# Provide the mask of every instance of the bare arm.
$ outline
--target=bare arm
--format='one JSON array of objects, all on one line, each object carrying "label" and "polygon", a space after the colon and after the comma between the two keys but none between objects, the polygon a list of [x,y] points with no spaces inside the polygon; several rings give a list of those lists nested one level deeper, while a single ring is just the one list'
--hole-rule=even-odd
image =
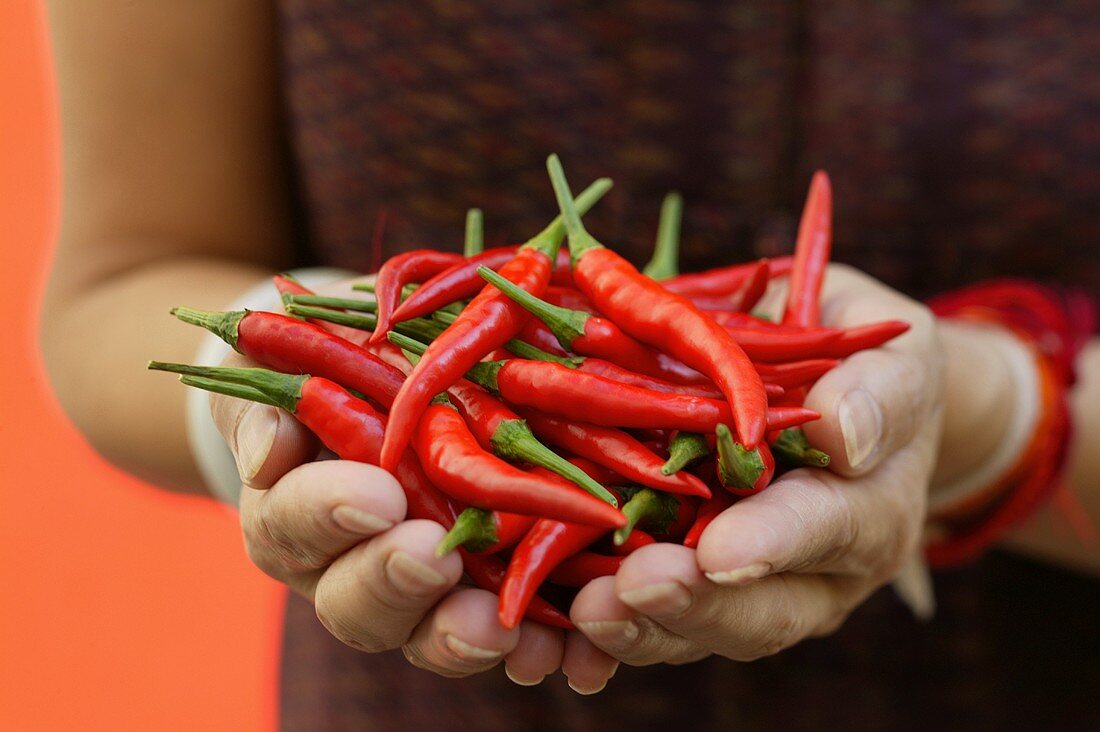
[{"label": "bare arm", "polygon": [[184,390],[170,380],[148,377],[143,366],[149,357],[186,361],[192,358],[201,335],[194,329],[170,326],[168,310],[173,305],[219,308],[289,260],[289,198],[280,130],[274,16],[270,3],[244,0],[194,0],[187,2],[104,0],[84,4],[52,0],[48,3],[61,106],[63,157],[63,196],[60,240],[42,317],[42,340],[48,370],[64,408],[101,453],[121,467],[163,485],[183,490],[201,490],[184,431]]}]

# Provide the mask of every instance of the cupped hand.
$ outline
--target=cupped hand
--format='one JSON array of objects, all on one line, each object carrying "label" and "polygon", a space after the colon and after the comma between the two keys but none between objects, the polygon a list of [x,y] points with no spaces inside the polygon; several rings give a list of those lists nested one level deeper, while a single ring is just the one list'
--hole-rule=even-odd
[{"label": "cupped hand", "polygon": [[[497,620],[497,597],[492,593],[460,584],[463,563],[456,552],[438,559],[433,550],[446,531],[432,521],[406,520],[406,498],[395,477],[380,468],[348,460],[317,460],[321,445],[292,415],[274,408],[221,395],[211,395],[211,409],[218,427],[233,452],[242,480],[240,516],[247,552],[257,567],[313,602],[320,622],[340,641],[362,651],[377,652],[401,647],[412,664],[445,676],[463,676],[487,670],[504,661],[509,675],[518,683],[534,684],[561,666],[566,641],[561,631],[526,621],[516,630],[506,631]],[[226,366],[256,366],[235,353],[226,360]],[[329,294],[347,294],[350,282],[329,288]]]},{"label": "cupped hand", "polygon": [[911,324],[910,332],[880,348],[856,354],[821,379],[807,395],[806,405],[822,413],[822,419],[804,427],[812,443],[832,455],[830,470],[792,470],[761,493],[737,502],[712,522],[702,536],[697,551],[673,544],[648,545],[627,558],[616,576],[593,581],[578,594],[571,611],[572,619],[595,646],[627,664],[686,663],[714,653],[734,660],[752,660],[778,652],[806,638],[834,632],[854,608],[898,571],[917,551],[941,428],[943,360],[933,318],[926,308],[849,267],[831,266],[823,299],[823,319],[827,325],[851,326],[887,319],[903,319]]}]

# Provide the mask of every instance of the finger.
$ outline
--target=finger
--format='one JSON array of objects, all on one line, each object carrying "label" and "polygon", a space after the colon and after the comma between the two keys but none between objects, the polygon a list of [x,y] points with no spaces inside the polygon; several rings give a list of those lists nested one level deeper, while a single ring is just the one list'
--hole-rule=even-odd
[{"label": "finger", "polygon": [[403,648],[406,657],[415,666],[448,677],[461,677],[489,670],[516,648],[521,636],[521,629],[506,630],[497,619],[497,596],[487,591],[472,588],[457,591],[439,603],[417,627]]},{"label": "finger", "polygon": [[804,404],[822,414],[823,419],[804,425],[811,444],[831,454],[833,471],[848,476],[866,474],[887,456],[912,440],[917,433],[938,421],[943,367],[932,315],[924,306],[847,267],[831,267],[824,297],[824,311],[830,324],[850,326],[888,319],[903,320],[911,325],[908,333],[880,347],[857,353],[820,379],[809,392]]},{"label": "finger", "polygon": [[703,657],[707,653],[694,642],[680,637],[643,617],[632,607],[622,602],[616,591],[616,577],[606,577],[595,580],[584,587],[574,601],[570,614],[575,625],[594,645],[611,656],[629,665],[640,666],[662,663],[685,663]]},{"label": "finger", "polygon": [[420,520],[404,522],[369,541],[360,544],[339,557],[321,576],[316,585],[314,601],[318,618],[331,633],[346,644],[358,649],[373,652],[395,648],[404,644],[425,615],[458,580],[462,572],[462,561],[455,552],[438,559],[433,551],[445,532],[441,526],[433,522]]},{"label": "finger", "polygon": [[[260,489],[268,488],[293,468],[315,458],[319,449],[319,442],[309,430],[290,414],[274,407],[214,393],[210,397],[210,407],[214,422],[233,454],[243,485]],[[222,363],[226,366],[239,367],[256,367],[255,363],[237,354],[233,354]]]},{"label": "finger", "polygon": [[505,670],[508,677],[515,683],[522,686],[533,686],[539,684],[545,677],[558,669],[561,664],[564,651],[564,634],[559,630],[532,621],[523,621],[520,626],[520,636],[517,645],[505,658]]},{"label": "finger", "polygon": [[591,695],[602,691],[618,669],[620,662],[595,646],[581,632],[571,631],[566,634],[562,670],[567,679],[568,686],[580,695]]},{"label": "finger", "polygon": [[848,480],[820,470],[795,470],[780,477],[767,490],[738,502],[717,517],[701,535],[696,557],[699,568],[714,582],[727,585],[745,584],[774,573],[824,571],[885,580],[914,549],[925,510],[925,484],[935,450],[932,440],[919,441],[893,454],[872,476]]},{"label": "finger", "polygon": [[299,466],[288,473],[269,490],[244,489],[240,501],[240,517],[247,551],[252,561],[267,573],[310,597],[318,574],[313,571],[326,567],[338,556],[365,539],[386,531],[405,518],[406,499],[402,488],[391,474],[377,467],[350,461],[324,461]]},{"label": "finger", "polygon": [[621,601],[635,611],[644,614],[669,632],[729,658],[746,661],[773,654],[810,636],[831,632],[837,628],[850,609],[862,599],[863,585],[850,579],[811,575],[780,574],[743,587],[722,587],[709,582],[698,569],[692,550],[665,543],[642,548],[628,558],[615,578],[616,592]]}]

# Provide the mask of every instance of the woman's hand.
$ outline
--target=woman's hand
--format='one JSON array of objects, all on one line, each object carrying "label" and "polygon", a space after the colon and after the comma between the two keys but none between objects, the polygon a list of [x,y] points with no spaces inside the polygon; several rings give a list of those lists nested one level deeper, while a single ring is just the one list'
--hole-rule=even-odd
[{"label": "woman's hand", "polygon": [[812,443],[832,455],[830,471],[801,469],[787,473],[762,493],[742,500],[720,515],[702,535],[697,551],[668,543],[644,547],[627,558],[616,576],[593,581],[580,592],[570,613],[575,624],[598,647],[627,664],[684,663],[715,653],[736,660],[751,660],[776,653],[806,638],[834,632],[854,608],[891,577],[917,550],[941,430],[943,362],[934,320],[926,308],[849,268],[834,265],[830,269],[823,301],[823,318],[828,325],[849,326],[885,319],[902,319],[912,324],[910,332],[881,348],[856,354],[821,379],[808,394],[806,405],[821,412],[822,420],[805,426]]},{"label": "woman's hand", "polygon": [[[233,452],[243,484],[240,500],[241,523],[248,555],[261,570],[313,602],[321,623],[344,644],[371,653],[400,647],[412,664],[445,676],[463,676],[491,669],[504,660],[509,675],[519,683],[536,683],[561,665],[565,643],[563,632],[525,620],[517,630],[507,631],[497,621],[497,596],[487,591],[459,585],[463,564],[457,552],[438,559],[433,551],[445,532],[438,523],[406,519],[406,498],[395,478],[380,468],[348,460],[316,460],[320,447],[315,437],[290,415],[274,408],[220,395],[211,395],[211,407],[216,424]],[[256,365],[240,356],[232,355],[226,365]],[[327,294],[348,294],[347,286],[326,287]]]}]

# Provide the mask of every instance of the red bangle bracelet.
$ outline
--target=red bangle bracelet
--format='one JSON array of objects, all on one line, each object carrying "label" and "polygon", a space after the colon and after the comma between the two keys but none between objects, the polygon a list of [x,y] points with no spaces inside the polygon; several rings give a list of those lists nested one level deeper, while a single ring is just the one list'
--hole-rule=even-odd
[{"label": "red bangle bracelet", "polygon": [[985,501],[962,514],[939,519],[936,526],[940,534],[925,546],[927,559],[933,567],[953,566],[975,558],[1011,530],[1026,520],[1060,488],[1073,435],[1067,393],[1075,381],[1074,361],[1095,327],[1095,305],[1085,296],[1075,293],[1067,294],[1024,280],[995,280],[937,296],[927,303],[938,317],[996,324],[1008,328],[1034,349],[1040,389],[1040,410],[1034,434],[1014,466],[978,495]]}]

